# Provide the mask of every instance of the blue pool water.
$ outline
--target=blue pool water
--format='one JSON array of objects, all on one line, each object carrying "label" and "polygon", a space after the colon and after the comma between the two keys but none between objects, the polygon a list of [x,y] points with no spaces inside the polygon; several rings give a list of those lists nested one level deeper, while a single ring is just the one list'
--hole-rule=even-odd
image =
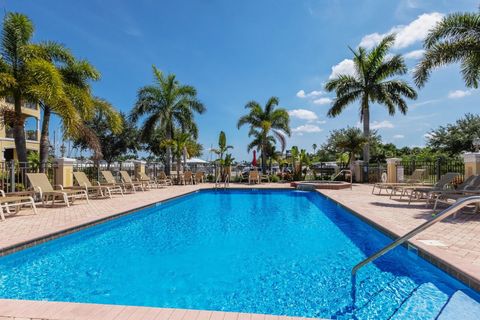
[{"label": "blue pool water", "polygon": [[404,248],[398,248],[359,272],[356,303],[354,314],[350,311],[350,270],[357,262],[392,241],[333,202],[316,193],[295,191],[232,191],[204,191],[142,210],[138,212],[5,257],[0,259],[0,297],[9,298],[133,305],[249,312],[296,316],[371,319],[433,319],[444,312],[455,314],[455,304],[458,299],[478,305],[479,295]]}]

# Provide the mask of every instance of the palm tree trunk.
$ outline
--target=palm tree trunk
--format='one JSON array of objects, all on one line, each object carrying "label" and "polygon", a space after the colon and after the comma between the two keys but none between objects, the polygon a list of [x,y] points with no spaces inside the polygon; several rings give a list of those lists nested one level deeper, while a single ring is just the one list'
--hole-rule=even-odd
[{"label": "palm tree trunk", "polygon": [[22,114],[21,101],[21,94],[14,94],[14,103],[15,117],[13,125],[13,133],[15,142],[15,146],[18,159],[20,166],[25,166],[27,161],[27,157],[26,140],[24,127],[25,119]]},{"label": "palm tree trunk", "polygon": [[[368,102],[364,102],[363,105],[362,109],[363,123],[363,128],[364,136],[368,139],[369,139],[370,133],[370,125],[369,120],[370,122],[370,116],[369,111]],[[363,159],[367,164],[370,158],[370,141],[368,140],[363,149]]]},{"label": "palm tree trunk", "polygon": [[[166,149],[165,172],[167,176],[169,176],[171,172],[171,163],[173,162],[172,159],[172,151],[170,146],[167,146]],[[169,140],[173,139],[173,131],[170,124],[169,126],[168,124],[166,131],[166,139]]]},{"label": "palm tree trunk", "polygon": [[49,107],[48,106],[44,106],[44,111],[42,125],[40,141],[40,172],[43,172],[42,173],[46,171],[46,164],[48,159],[49,147],[49,124],[51,115],[51,111]]}]

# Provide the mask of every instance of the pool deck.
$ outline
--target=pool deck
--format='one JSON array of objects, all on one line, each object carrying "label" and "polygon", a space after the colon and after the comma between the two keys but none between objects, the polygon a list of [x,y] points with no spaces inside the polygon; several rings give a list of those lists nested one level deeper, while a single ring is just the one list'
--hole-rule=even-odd
[{"label": "pool deck", "polygon": [[[102,222],[133,211],[138,208],[193,192],[201,189],[212,188],[214,184],[200,184],[202,185],[176,186],[119,196],[114,196],[114,199],[92,199],[89,204],[82,200],[67,208],[63,206],[38,208],[38,215],[34,215],[30,209],[24,209],[17,215],[7,217],[6,221],[0,223],[0,252],[7,253],[44,241],[39,239],[56,237],[81,229],[87,225]],[[0,320],[9,319],[37,319],[60,320],[100,319],[104,320],[141,319],[171,320],[176,319],[195,320],[234,319],[238,320],[247,319],[306,319],[252,314],[138,307],[18,300],[0,300]],[[476,289],[480,290],[480,214],[471,215],[466,213],[437,224],[420,234],[411,241],[427,259],[453,274]],[[397,200],[391,200],[386,196],[371,195],[371,185],[354,185],[352,190],[317,190],[352,210],[359,216],[394,236],[402,235],[430,218],[432,211],[421,204],[408,205]],[[289,184],[272,183],[255,186],[255,188],[288,188]],[[252,186],[231,183],[230,187],[241,188],[251,188]]]}]

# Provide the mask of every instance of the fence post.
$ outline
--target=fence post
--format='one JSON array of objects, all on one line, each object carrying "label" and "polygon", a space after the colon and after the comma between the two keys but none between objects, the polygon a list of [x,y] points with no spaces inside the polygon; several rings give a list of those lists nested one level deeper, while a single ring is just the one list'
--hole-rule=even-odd
[{"label": "fence post", "polygon": [[354,171],[353,173],[354,181],[359,183],[364,182],[363,175],[363,171],[364,161],[360,160],[356,160],[355,162],[354,160]]},{"label": "fence post", "polygon": [[435,167],[436,171],[436,181],[439,181],[441,177],[441,170],[442,158],[437,158],[436,161],[436,169]]},{"label": "fence post", "polygon": [[61,185],[64,187],[69,187],[73,186],[73,167],[76,161],[75,159],[67,158],[59,158],[54,160],[56,164],[55,171],[55,179],[54,184],[57,185]]},{"label": "fence post", "polygon": [[467,153],[463,154],[464,164],[465,170],[464,174],[465,174],[464,178],[466,179],[471,176],[474,175],[479,175],[480,173],[480,152],[475,152],[477,153]]},{"label": "fence post", "polygon": [[145,166],[146,162],[142,160],[134,160],[134,167],[135,177],[138,179],[140,179],[140,173],[145,173]]},{"label": "fence post", "polygon": [[401,159],[399,158],[388,158],[387,160],[386,158],[387,164],[387,182],[390,183],[394,183],[398,182],[397,179],[397,165],[400,163]]},{"label": "fence post", "polygon": [[15,160],[12,159],[10,162],[10,182],[11,192],[15,192],[16,190],[15,172]]}]

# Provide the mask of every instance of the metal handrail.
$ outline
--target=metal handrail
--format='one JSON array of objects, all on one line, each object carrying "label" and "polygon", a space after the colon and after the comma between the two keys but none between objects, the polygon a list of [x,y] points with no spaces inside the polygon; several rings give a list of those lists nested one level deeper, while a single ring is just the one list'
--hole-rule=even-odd
[{"label": "metal handrail", "polygon": [[341,175],[339,174],[345,173],[349,174],[350,178],[350,188],[352,189],[353,178],[352,175],[352,171],[347,169],[343,169],[332,178],[331,177],[331,181],[333,181],[339,176]]},{"label": "metal handrail", "polygon": [[432,219],[422,224],[393,242],[362,261],[353,267],[351,272],[352,286],[351,295],[354,305],[355,303],[355,299],[356,275],[359,269],[390,251],[436,223],[441,221],[455,213],[466,206],[471,204],[480,202],[480,196],[472,196],[461,199],[457,202],[451,206],[442,211],[438,214]]}]

